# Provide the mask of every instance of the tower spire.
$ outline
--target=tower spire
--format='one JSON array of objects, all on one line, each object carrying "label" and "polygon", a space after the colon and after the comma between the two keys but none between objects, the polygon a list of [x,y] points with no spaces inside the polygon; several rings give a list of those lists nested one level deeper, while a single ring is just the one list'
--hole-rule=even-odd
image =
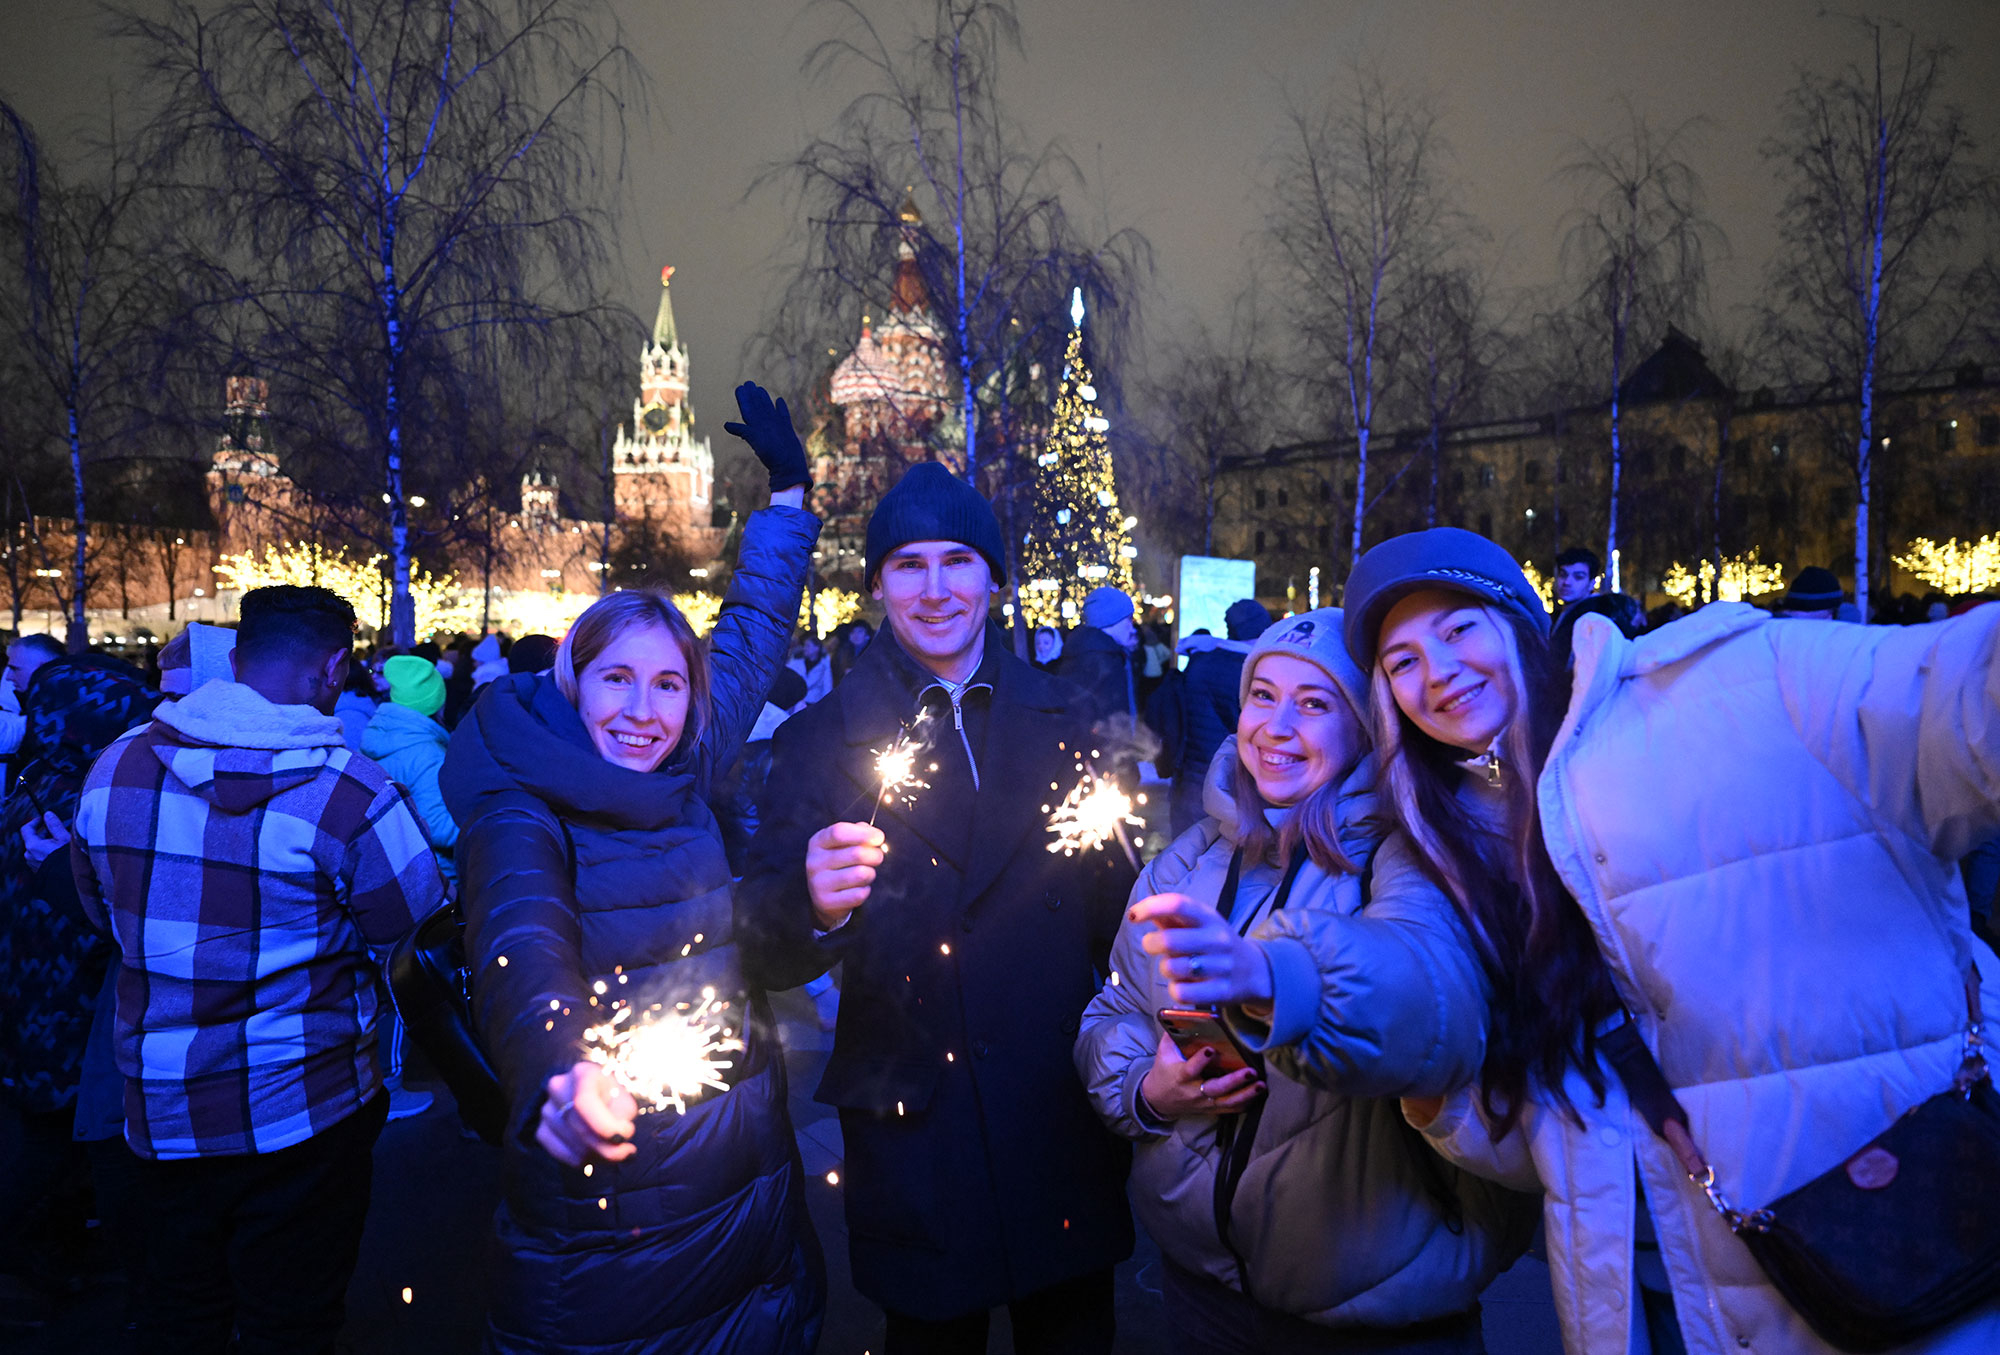
[{"label": "tower spire", "polygon": [[661,274],[662,293],[653,331],[653,343],[664,348],[674,348],[677,344],[677,331],[670,296],[670,279],[675,270],[674,265],[663,266]]}]

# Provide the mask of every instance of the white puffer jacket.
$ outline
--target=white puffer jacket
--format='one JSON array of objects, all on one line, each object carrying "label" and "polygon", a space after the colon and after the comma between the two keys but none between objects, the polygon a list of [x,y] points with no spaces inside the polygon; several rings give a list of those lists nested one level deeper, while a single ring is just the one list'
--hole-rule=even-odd
[{"label": "white puffer jacket", "polygon": [[[1577,626],[1574,697],[1539,783],[1544,831],[1554,863],[1579,902],[1727,1197],[1741,1209],[1765,1205],[1844,1161],[1911,1107],[1948,1087],[1959,1062],[1967,1012],[1961,975],[1977,960],[1989,1019],[2000,1010],[2000,962],[1970,935],[1956,859],[2000,826],[2000,605],[1941,623],[1907,629],[1771,619],[1743,604],[1718,604],[1632,643],[1594,616]],[[1631,1268],[1637,1161],[1689,1351],[1699,1355],[1828,1351],[1785,1302],[1617,1088],[1600,1108],[1574,1075],[1570,1091],[1584,1124],[1533,1103],[1514,1132],[1495,1145],[1464,1091],[1425,1130],[1454,1162],[1523,1188],[1541,1182],[1557,1306],[1571,1355],[1617,1355],[1646,1348]],[[2000,1305],[1990,1305],[1909,1349],[1985,1355],[2000,1351]]]}]

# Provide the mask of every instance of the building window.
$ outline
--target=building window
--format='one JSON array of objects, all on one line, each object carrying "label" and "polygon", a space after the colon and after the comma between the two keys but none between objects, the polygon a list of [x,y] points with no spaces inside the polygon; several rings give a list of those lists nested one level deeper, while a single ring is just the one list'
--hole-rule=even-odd
[{"label": "building window", "polygon": [[1451,483],[1452,490],[1456,493],[1463,493],[1466,487],[1466,478],[1464,470],[1458,470],[1453,472]]},{"label": "building window", "polygon": [[1678,443],[1669,449],[1668,458],[1668,470],[1671,475],[1680,475],[1685,472],[1687,459],[1687,447]]},{"label": "building window", "polygon": [[1494,468],[1490,465],[1482,465],[1479,469],[1479,485],[1483,488],[1492,487],[1496,481],[1496,474]]},{"label": "building window", "polygon": [[1535,485],[1541,483],[1542,469],[1540,461],[1530,460],[1525,463],[1523,473],[1524,484]]},{"label": "building window", "polygon": [[1265,509],[1267,505],[1267,494],[1265,488],[1259,487],[1254,491],[1254,505],[1256,509],[1261,510]]},{"label": "building window", "polygon": [[1830,495],[1830,506],[1833,516],[1837,519],[1845,518],[1849,513],[1852,507],[1852,492],[1845,487],[1834,489]]},{"label": "building window", "polygon": [[1979,417],[1977,441],[1981,447],[1992,447],[2000,444],[2000,415],[1992,414],[1984,414]]},{"label": "building window", "polygon": [[1749,438],[1739,438],[1732,444],[1731,453],[1733,464],[1740,469],[1744,469],[1749,466],[1751,454],[1751,444]]},{"label": "building window", "polygon": [[1647,448],[1637,452],[1634,458],[1634,469],[1640,476],[1649,478],[1654,474],[1655,466],[1655,458],[1651,449]]},{"label": "building window", "polygon": [[1789,448],[1789,436],[1785,434],[1778,434],[1773,437],[1770,444],[1770,455],[1773,460],[1784,460]]},{"label": "building window", "polygon": [[1288,490],[1281,488],[1277,492],[1277,503],[1280,508],[1288,506],[1289,502]]},{"label": "building window", "polygon": [[1956,445],[1957,419],[1944,419],[1937,422],[1935,430],[1936,450],[1940,452],[1954,452]]},{"label": "building window", "polygon": [[1322,479],[1320,486],[1320,498],[1323,503],[1330,503],[1333,499],[1333,487],[1330,479]]},{"label": "building window", "polygon": [[1266,550],[1266,532],[1262,529],[1258,529],[1255,534],[1254,541],[1254,552],[1261,554]]},{"label": "building window", "polygon": [[1329,525],[1323,523],[1319,526],[1317,535],[1319,548],[1323,550],[1331,548],[1331,529]]},{"label": "building window", "polygon": [[1489,538],[1492,536],[1492,512],[1482,512],[1478,519],[1478,533]]}]

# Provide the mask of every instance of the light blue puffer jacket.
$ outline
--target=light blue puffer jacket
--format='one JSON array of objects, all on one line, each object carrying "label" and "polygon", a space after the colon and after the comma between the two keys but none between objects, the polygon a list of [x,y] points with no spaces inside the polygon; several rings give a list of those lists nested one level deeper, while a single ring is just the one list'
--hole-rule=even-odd
[{"label": "light blue puffer jacket", "polygon": [[440,868],[448,882],[455,881],[454,852],[460,829],[447,808],[438,782],[450,735],[435,719],[388,700],[376,707],[363,734],[360,751],[381,766],[386,773],[409,792],[429,837]]},{"label": "light blue puffer jacket", "polygon": [[[1360,876],[1303,867],[1286,906],[1254,930],[1272,960],[1276,1001],[1269,1028],[1248,1028],[1246,1041],[1269,1051],[1268,1098],[1231,1212],[1231,1233],[1257,1302],[1329,1327],[1391,1327],[1462,1313],[1519,1253],[1533,1227],[1535,1200],[1458,1171],[1434,1157],[1403,1121],[1396,1096],[1444,1093],[1476,1076],[1483,1054],[1485,988],[1454,908],[1418,870],[1404,840],[1376,815],[1371,758],[1343,785],[1340,846],[1359,867],[1374,859],[1366,908]],[[1113,945],[1114,975],[1085,1011],[1074,1058],[1100,1114],[1115,1131],[1137,1141],[1129,1194],[1148,1232],[1174,1262],[1237,1289],[1242,1278],[1213,1221],[1218,1117],[1183,1117],[1164,1132],[1140,1115],[1134,1101],[1162,1038],[1155,1012],[1172,1004],[1154,959],[1140,948],[1143,927],[1126,922]],[[1227,787],[1237,748],[1233,736],[1220,744],[1205,786],[1206,818],[1151,861],[1132,898],[1173,891],[1215,903],[1238,837],[1238,811]],[[1234,916],[1265,907],[1282,875],[1270,862],[1245,863]]]}]

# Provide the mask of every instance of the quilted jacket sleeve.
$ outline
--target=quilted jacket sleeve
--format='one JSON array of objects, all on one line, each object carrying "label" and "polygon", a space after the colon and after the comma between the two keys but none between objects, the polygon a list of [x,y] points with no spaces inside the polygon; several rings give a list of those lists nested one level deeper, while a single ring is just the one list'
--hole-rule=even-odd
[{"label": "quilted jacket sleeve", "polygon": [[[1110,967],[1113,981],[1107,981],[1085,1009],[1073,1053],[1076,1068],[1098,1114],[1115,1133],[1134,1140],[1159,1136],[1164,1131],[1144,1118],[1137,1105],[1138,1088],[1155,1061],[1161,1032],[1155,1013],[1166,1003],[1155,959],[1143,951],[1140,942],[1147,927],[1126,921],[1119,929],[1111,948]],[[1130,893],[1131,902],[1180,888],[1205,848],[1215,841],[1212,821],[1176,841],[1148,864]]]},{"label": "quilted jacket sleeve", "polygon": [[776,506],[751,514],[745,525],[738,562],[710,639],[711,723],[702,740],[709,768],[724,768],[735,758],[763,707],[772,679],[783,663],[790,635],[795,625],[821,521],[802,509]]},{"label": "quilted jacket sleeve", "polygon": [[1471,1174],[1518,1191],[1535,1192],[1544,1188],[1529,1148],[1526,1131],[1520,1123],[1495,1142],[1479,1109],[1476,1086],[1465,1086],[1448,1096],[1435,1117],[1425,1122],[1405,1103],[1405,1115],[1440,1155]]},{"label": "quilted jacket sleeve", "polygon": [[458,845],[475,1021],[504,1085],[516,1128],[538,1114],[545,1079],[567,1070],[583,1057],[582,1032],[597,1020],[582,968],[580,927],[575,908],[567,840],[553,813],[529,796],[517,794],[497,798],[465,830]]},{"label": "quilted jacket sleeve", "polygon": [[1785,703],[1801,736],[1819,759],[1882,818],[1950,860],[1960,858],[2000,832],[2000,606],[1988,604],[1944,623],[1910,627],[1785,623],[1762,627],[1773,645]]},{"label": "quilted jacket sleeve", "polygon": [[1371,898],[1363,913],[1348,915],[1326,910],[1283,909],[1255,933],[1272,962],[1275,1000],[1268,1026],[1234,1009],[1230,1021],[1247,1046],[1261,1050],[1289,1078],[1349,1095],[1370,1097],[1442,1095],[1474,1080],[1482,1063],[1489,989],[1457,911],[1420,870],[1402,833],[1392,832],[1375,852]]}]

